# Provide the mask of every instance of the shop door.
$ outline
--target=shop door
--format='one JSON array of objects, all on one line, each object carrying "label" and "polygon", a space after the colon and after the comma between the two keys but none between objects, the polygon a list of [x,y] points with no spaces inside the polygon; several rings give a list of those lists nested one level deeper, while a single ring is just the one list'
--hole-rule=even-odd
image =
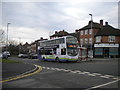
[{"label": "shop door", "polygon": [[104,57],[109,57],[109,48],[104,48]]}]

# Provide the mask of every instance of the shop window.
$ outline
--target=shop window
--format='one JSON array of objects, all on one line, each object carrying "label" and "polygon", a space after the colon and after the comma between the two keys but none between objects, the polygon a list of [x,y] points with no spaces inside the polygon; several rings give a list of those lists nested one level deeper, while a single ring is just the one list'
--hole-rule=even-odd
[{"label": "shop window", "polygon": [[103,48],[95,48],[95,55],[103,55]]},{"label": "shop window", "polygon": [[109,55],[118,55],[118,48],[109,48]]}]

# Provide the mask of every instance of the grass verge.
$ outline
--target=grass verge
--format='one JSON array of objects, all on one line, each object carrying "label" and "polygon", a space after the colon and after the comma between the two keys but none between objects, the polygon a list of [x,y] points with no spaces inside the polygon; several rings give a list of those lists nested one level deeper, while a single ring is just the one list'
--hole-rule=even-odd
[{"label": "grass verge", "polygon": [[0,59],[0,62],[5,63],[21,63],[23,62],[13,60],[7,59]]}]

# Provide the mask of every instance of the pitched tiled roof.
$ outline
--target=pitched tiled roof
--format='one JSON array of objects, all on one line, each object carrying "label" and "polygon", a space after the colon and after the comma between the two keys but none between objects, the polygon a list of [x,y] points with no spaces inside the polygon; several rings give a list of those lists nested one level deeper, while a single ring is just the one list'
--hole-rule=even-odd
[{"label": "pitched tiled roof", "polygon": [[68,35],[69,33],[63,30],[64,31],[60,31],[56,33],[49,37],[59,37]]},{"label": "pitched tiled roof", "polygon": [[[92,28],[97,29],[100,29],[100,24],[92,21]],[[90,29],[91,27],[91,21],[89,21],[88,25],[87,25],[80,29],[78,30],[83,30]]]},{"label": "pitched tiled roof", "polygon": [[113,36],[111,35],[116,36],[120,36],[120,29],[113,28],[113,27],[109,25],[104,25],[106,26],[102,26],[104,27],[100,29],[102,30],[99,30],[97,34],[94,36],[111,36],[109,35]]}]

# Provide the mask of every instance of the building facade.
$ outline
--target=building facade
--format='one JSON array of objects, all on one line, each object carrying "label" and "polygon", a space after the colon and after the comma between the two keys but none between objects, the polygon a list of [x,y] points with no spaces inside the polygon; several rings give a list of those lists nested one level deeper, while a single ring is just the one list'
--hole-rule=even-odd
[{"label": "building facade", "polygon": [[114,28],[108,24],[108,22],[106,22],[106,24],[102,27],[100,31],[98,31],[98,32],[95,36],[94,51],[94,57],[109,57],[113,58],[114,57],[118,57],[116,58],[120,57],[120,30],[115,28]]},{"label": "building facade", "polygon": [[37,54],[38,50],[38,42],[41,41],[46,40],[48,39],[44,39],[41,37],[40,39],[36,40],[32,43],[30,45],[29,53],[33,53]]},{"label": "building facade", "polygon": [[[86,56],[90,56],[93,57],[93,50],[95,39],[94,37],[99,30],[100,30],[102,25],[103,25],[103,20],[100,20],[100,24],[92,21],[90,21],[87,23],[89,24],[80,29],[76,30],[77,33],[79,33],[79,44],[81,48],[87,48],[87,53],[88,55]],[[91,26],[92,23],[92,28]]]},{"label": "building facade", "polygon": [[[113,27],[107,24],[109,23],[107,22],[106,21],[104,26],[103,24],[103,20],[99,20],[101,21],[98,23],[91,21],[89,21],[88,25],[87,25],[80,29],[76,30],[77,33],[79,33],[79,41],[80,47],[87,48],[87,52],[89,58],[89,56],[96,57],[120,57],[120,30]],[[91,28],[91,24],[92,22],[92,26]]]}]

